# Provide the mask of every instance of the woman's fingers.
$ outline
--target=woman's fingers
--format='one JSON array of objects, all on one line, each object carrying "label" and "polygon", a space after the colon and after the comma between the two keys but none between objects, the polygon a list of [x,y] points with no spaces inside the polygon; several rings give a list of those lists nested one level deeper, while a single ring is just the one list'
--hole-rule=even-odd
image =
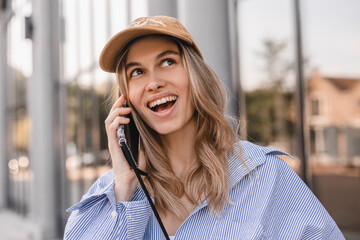
[{"label": "woman's fingers", "polygon": [[123,95],[121,96],[116,100],[111,109],[110,112],[111,113],[114,109],[119,108],[123,105],[125,101],[125,97]]},{"label": "woman's fingers", "polygon": [[131,108],[125,107],[127,108],[123,107],[122,107],[114,109],[111,113],[110,111],[110,113],[106,119],[105,121],[105,125],[107,126],[111,125],[116,117],[126,115],[130,113],[131,112]]},{"label": "woman's fingers", "polygon": [[[109,136],[114,135],[114,133],[110,133],[107,131],[112,130],[110,131],[116,130],[119,125],[122,124],[129,124],[129,119],[128,121],[126,117],[123,116],[128,114],[131,112],[131,108],[127,107],[123,107],[125,100],[124,96],[120,96],[113,105],[108,116],[105,121],[105,124],[106,130]],[[120,118],[117,117],[122,117]],[[116,121],[114,120],[117,119]],[[111,130],[110,128],[111,125]]]},{"label": "woman's fingers", "polygon": [[129,118],[117,116],[114,120],[109,126],[109,130],[114,130],[116,131],[119,126],[123,124],[127,124],[131,121],[130,120]]},{"label": "woman's fingers", "polygon": [[136,176],[125,159],[119,144],[118,143],[117,135],[116,133],[119,126],[130,122],[130,119],[125,116],[130,113],[131,109],[123,106],[125,102],[125,98],[122,96],[116,100],[111,109],[109,114],[106,119],[105,122],[106,131],[108,139],[108,146],[112,161],[112,166],[114,174],[115,183],[114,188],[116,201],[127,201],[131,200],[136,188],[137,182]]}]

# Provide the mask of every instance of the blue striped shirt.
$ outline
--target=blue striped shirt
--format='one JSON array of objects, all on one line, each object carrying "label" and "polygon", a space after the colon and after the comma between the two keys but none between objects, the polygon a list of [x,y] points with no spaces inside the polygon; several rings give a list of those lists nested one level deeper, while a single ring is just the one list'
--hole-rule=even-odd
[{"label": "blue striped shirt", "polygon": [[[258,146],[248,142],[240,142],[242,156],[249,167],[247,169],[236,154],[229,153],[230,190],[229,197],[233,204],[227,204],[220,216],[216,216],[209,211],[206,200],[197,206],[176,232],[175,240],[193,240],[247,239],[345,239],[334,221],[315,196],[291,168],[281,159],[277,155],[287,154],[280,151]],[[98,179],[78,203],[67,210],[72,212],[66,225],[64,239],[128,239],[132,240],[145,239],[151,239],[158,240],[165,239],[156,219],[153,214],[142,190],[138,187],[131,202],[116,202],[113,189],[114,183],[114,176],[111,170]]]}]

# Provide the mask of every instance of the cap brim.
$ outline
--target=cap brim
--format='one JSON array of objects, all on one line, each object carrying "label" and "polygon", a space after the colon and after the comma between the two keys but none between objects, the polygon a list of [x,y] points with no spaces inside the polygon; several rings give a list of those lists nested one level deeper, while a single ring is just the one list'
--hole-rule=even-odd
[{"label": "cap brim", "polygon": [[126,29],[113,36],[107,43],[103,49],[100,55],[99,62],[100,66],[104,71],[112,73],[116,71],[116,62],[119,52],[131,41],[139,37],[154,34],[161,34],[175,37],[184,41],[194,46],[200,55],[201,57],[201,54],[197,47],[192,40],[179,35],[175,33],[170,32],[167,30],[156,29],[138,27],[136,28]]}]

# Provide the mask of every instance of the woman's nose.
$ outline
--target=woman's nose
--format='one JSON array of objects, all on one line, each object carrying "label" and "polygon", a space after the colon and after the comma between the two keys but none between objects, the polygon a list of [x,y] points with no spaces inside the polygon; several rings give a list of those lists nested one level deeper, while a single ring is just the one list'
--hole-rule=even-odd
[{"label": "woman's nose", "polygon": [[155,74],[150,74],[149,76],[148,83],[146,87],[146,90],[149,91],[154,91],[159,89],[163,87],[164,87],[165,83],[160,77]]}]

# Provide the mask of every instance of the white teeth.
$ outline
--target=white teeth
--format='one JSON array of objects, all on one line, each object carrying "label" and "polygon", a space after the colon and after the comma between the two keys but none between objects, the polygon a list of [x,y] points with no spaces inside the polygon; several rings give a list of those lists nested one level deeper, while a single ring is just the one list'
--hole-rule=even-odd
[{"label": "white teeth", "polygon": [[177,98],[177,96],[169,96],[167,97],[166,97],[156,100],[153,101],[148,104],[150,108],[152,108],[161,104],[163,104],[167,102],[176,100]]}]

